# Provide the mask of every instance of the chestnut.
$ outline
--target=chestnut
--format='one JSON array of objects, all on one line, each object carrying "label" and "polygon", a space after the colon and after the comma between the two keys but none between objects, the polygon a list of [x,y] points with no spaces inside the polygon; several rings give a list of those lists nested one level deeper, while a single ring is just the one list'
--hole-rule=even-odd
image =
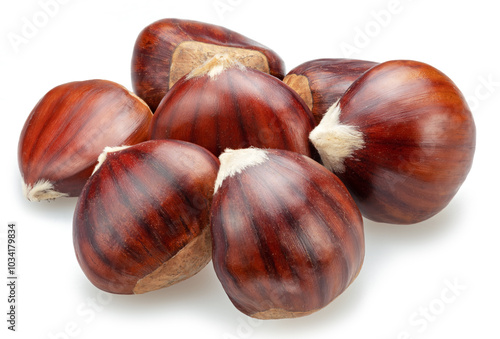
[{"label": "chestnut", "polygon": [[226,150],[220,157],[221,164],[216,183],[211,212],[211,226],[213,250],[212,260],[218,278],[231,301],[240,311],[254,318],[267,319],[290,318],[308,315],[324,307],[345,290],[357,276],[361,268],[364,256],[364,244],[363,221],[359,210],[342,182],[322,165],[303,155],[283,150],[250,149]]},{"label": "chestnut", "polygon": [[227,148],[237,149],[251,147],[285,149],[310,156],[314,147],[310,144],[308,137],[315,124],[311,113],[301,98],[279,79],[251,68],[245,67],[229,55],[223,54],[214,56],[201,66],[195,69],[176,83],[165,96],[161,102],[152,119],[150,139],[176,139],[195,143],[207,149],[217,156]]},{"label": "chestnut", "polygon": [[201,22],[177,19],[164,19],[155,22],[144,28],[137,38],[134,49],[132,61],[132,81],[135,92],[146,101],[154,112],[159,103],[169,89],[182,77],[215,55],[225,53],[238,60],[246,66],[251,67],[283,79],[285,71],[284,62],[274,51],[240,34],[223,27]]},{"label": "chestnut", "polygon": [[308,61],[292,69],[285,77],[283,81],[298,93],[304,100],[314,115],[317,125],[329,107],[338,101],[351,84],[366,71],[378,63],[363,60],[347,59],[335,59],[327,58]]},{"label": "chestnut", "polygon": [[52,89],[38,102],[27,119],[21,133],[18,146],[18,161],[23,180],[23,193],[31,201],[49,200],[64,196],[78,196],[96,164],[98,156],[106,146],[131,145],[147,140],[152,113],[145,102],[119,84],[105,80],[90,80],[66,83]]},{"label": "chestnut", "polygon": [[325,166],[332,170],[346,185],[364,216],[374,221],[398,224],[412,224],[426,220],[441,211],[453,198],[466,178],[472,165],[475,149],[475,126],[473,117],[464,97],[452,80],[434,67],[420,62],[408,60],[396,60],[383,63],[372,68],[355,81],[337,103],[333,105],[310,135],[311,140],[318,150]]},{"label": "chestnut", "polygon": [[211,257],[211,240],[209,228],[210,205],[219,164],[219,160],[206,150],[194,144],[171,140],[154,140],[127,147],[107,148],[99,158],[99,163],[95,172],[87,182],[77,203],[73,223],[73,242],[78,261],[87,278],[98,288],[108,292],[120,294],[140,294],[168,286],[186,279],[195,274],[209,262]]}]

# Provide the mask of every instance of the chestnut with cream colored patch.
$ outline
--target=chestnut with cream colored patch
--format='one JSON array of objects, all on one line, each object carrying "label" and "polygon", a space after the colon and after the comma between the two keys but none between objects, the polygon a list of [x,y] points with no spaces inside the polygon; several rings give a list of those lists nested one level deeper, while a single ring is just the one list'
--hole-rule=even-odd
[{"label": "chestnut with cream colored patch", "polygon": [[78,200],[73,221],[73,241],[78,262],[88,279],[97,287],[107,292],[121,294],[140,294],[166,287],[191,277],[198,272],[211,260],[211,240],[209,228],[209,210],[219,163],[218,159],[205,149],[190,143],[174,140],[153,140],[130,146],[107,148],[99,158],[99,164],[85,186]]},{"label": "chestnut with cream colored patch", "polygon": [[78,196],[96,164],[99,155],[105,147],[125,144],[130,145],[145,141],[152,116],[152,112],[144,101],[119,84],[105,80],[96,79],[92,80],[71,82],[57,86],[44,95],[27,118],[19,139],[18,150],[18,161],[23,180],[23,194],[29,201],[52,200],[61,197],[73,197]]},{"label": "chestnut with cream colored patch", "polygon": [[154,112],[164,96],[178,81],[192,70],[200,66],[216,54],[227,54],[247,67],[269,74],[282,80],[285,74],[285,63],[275,52],[263,45],[238,33],[224,27],[196,21],[168,18],[154,22],[143,29],[137,38],[132,58],[132,83],[135,92],[146,101]]},{"label": "chestnut with cream colored patch", "polygon": [[395,224],[414,224],[430,218],[445,208],[458,191],[471,169],[475,151],[476,132],[473,115],[463,95],[450,78],[430,65],[412,60],[393,60],[374,66],[353,82],[335,105],[330,108],[319,124],[310,134],[310,139],[317,149],[325,166],[339,176],[349,190],[364,216],[374,221]]},{"label": "chestnut with cream colored patch", "polygon": [[337,177],[322,166],[308,157],[290,151],[251,149],[227,150],[220,157],[221,164],[211,210],[211,226],[213,247],[212,260],[217,275],[232,303],[242,312],[254,318],[267,319],[296,318],[311,314],[327,306],[351,284],[360,272],[364,256],[363,221],[359,210],[344,186]]}]

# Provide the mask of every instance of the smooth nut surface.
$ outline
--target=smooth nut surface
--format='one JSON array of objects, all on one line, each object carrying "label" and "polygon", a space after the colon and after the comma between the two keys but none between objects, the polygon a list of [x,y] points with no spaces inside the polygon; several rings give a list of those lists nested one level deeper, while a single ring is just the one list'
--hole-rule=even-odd
[{"label": "smooth nut surface", "polygon": [[137,145],[115,151],[109,150],[99,167],[86,184],[78,201],[73,220],[73,241],[78,262],[88,279],[97,287],[108,292],[122,294],[137,294],[172,285],[195,274],[209,262],[211,250],[209,227],[209,211],[219,162],[210,152],[196,145],[176,140],[157,140],[144,142]]},{"label": "smooth nut surface", "polygon": [[195,143],[207,149],[217,156],[227,148],[240,148],[253,147],[284,149],[311,156],[313,148],[308,139],[309,134],[314,126],[314,119],[308,108],[298,95],[281,81],[270,75],[244,66],[229,55],[216,55],[201,66],[193,70],[174,85],[163,99],[155,113],[151,124],[150,139],[177,139]]},{"label": "smooth nut surface", "polygon": [[285,68],[284,61],[271,49],[257,42],[227,28],[202,22],[169,18],[156,21],[143,29],[137,37],[132,58],[132,83],[134,91],[155,111],[164,96],[177,80],[210,58],[217,53],[226,53],[236,55],[240,62],[250,67],[254,67],[280,79],[284,78]]},{"label": "smooth nut surface", "polygon": [[221,165],[216,184],[216,191],[211,209],[211,227],[213,243],[213,264],[218,277],[232,303],[242,312],[252,317],[263,319],[293,318],[308,315],[326,306],[349,286],[357,276],[361,268],[364,256],[363,220],[357,207],[345,187],[337,177],[316,162],[305,156],[282,150],[250,149],[228,150],[220,156]]},{"label": "smooth nut surface", "polygon": [[18,161],[24,184],[24,194],[31,201],[49,200],[63,196],[78,196],[97,162],[98,156],[106,146],[132,145],[146,140],[152,113],[148,106],[140,99],[122,86],[113,82],[104,80],[89,80],[63,84],[52,89],[39,101],[27,119],[20,136],[18,148]]},{"label": "smooth nut surface", "polygon": [[[318,150],[325,165],[336,173],[349,189],[365,217],[378,222],[401,224],[412,224],[428,219],[448,205],[466,178],[472,165],[475,149],[475,126],[472,114],[463,95],[454,83],[444,74],[430,65],[410,60],[394,60],[373,67],[352,84],[337,104],[332,107],[309,137]],[[343,141],[349,153],[342,154],[338,147]]]}]

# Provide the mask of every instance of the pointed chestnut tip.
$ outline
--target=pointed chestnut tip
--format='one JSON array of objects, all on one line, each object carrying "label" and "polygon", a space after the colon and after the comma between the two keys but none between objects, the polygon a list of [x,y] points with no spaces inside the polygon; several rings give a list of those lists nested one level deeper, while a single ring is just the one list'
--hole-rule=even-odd
[{"label": "pointed chestnut tip", "polygon": [[214,195],[222,184],[225,179],[241,172],[250,167],[256,166],[263,163],[269,159],[266,151],[262,149],[252,147],[250,148],[234,150],[232,149],[227,149],[219,156],[220,166],[217,178],[215,184]]},{"label": "pointed chestnut tip", "polygon": [[351,157],[355,151],[364,148],[364,142],[363,133],[353,126],[341,124],[339,120],[341,109],[338,101],[331,106],[323,117],[320,123],[310,133],[309,138],[317,150],[325,166],[330,170],[337,173],[343,173],[345,170],[344,162],[346,158]]},{"label": "pointed chestnut tip", "polygon": [[187,75],[187,79],[197,78],[198,77],[207,76],[214,79],[226,70],[233,67],[237,67],[243,70],[246,68],[238,60],[225,53],[215,55],[200,66],[194,69]]},{"label": "pointed chestnut tip", "polygon": [[92,176],[102,165],[102,164],[106,159],[108,154],[110,153],[117,152],[128,148],[132,146],[130,146],[122,145],[124,146],[109,147],[105,147],[102,153],[99,155],[97,160],[98,162],[94,169],[92,173]]},{"label": "pointed chestnut tip", "polygon": [[28,184],[24,182],[22,183],[23,187],[23,195],[30,201],[39,202],[45,200],[49,201],[58,198],[68,196],[68,194],[59,192],[55,190],[53,185],[50,181],[46,180],[38,180],[34,185]]}]

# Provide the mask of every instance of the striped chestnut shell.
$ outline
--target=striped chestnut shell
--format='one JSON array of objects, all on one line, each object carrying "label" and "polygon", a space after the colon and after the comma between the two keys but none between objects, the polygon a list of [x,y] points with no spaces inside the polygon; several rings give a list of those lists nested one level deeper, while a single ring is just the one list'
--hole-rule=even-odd
[{"label": "striped chestnut shell", "polygon": [[246,66],[272,75],[280,79],[284,78],[285,68],[283,60],[273,51],[267,47],[238,33],[223,27],[196,21],[176,19],[161,19],[144,28],[137,38],[134,49],[132,61],[132,81],[135,92],[146,101],[154,112],[160,102],[170,88],[181,78],[217,54],[225,53],[238,60]]},{"label": "striped chestnut shell", "polygon": [[314,117],[317,124],[318,124],[329,107],[336,103],[354,81],[369,69],[378,64],[370,61],[351,59],[328,59],[317,59],[308,61],[290,70],[283,80],[288,85],[298,93],[306,103],[310,109]]},{"label": "striped chestnut shell", "polygon": [[246,67],[227,55],[216,55],[203,65],[197,68],[175,84],[163,99],[155,113],[151,125],[150,139],[175,139],[189,141],[200,145],[218,156],[227,148],[235,149],[250,147],[284,149],[311,156],[314,149],[307,138],[315,125],[311,112],[299,96],[280,80],[262,72]]},{"label": "striped chestnut shell", "polygon": [[186,279],[200,271],[211,260],[211,240],[209,228],[209,214],[214,184],[219,166],[219,160],[205,149],[190,143],[171,140],[145,141],[133,146],[108,149],[100,156],[98,168],[86,184],[78,200],[73,221],[73,241],[77,259],[87,278],[98,288],[108,292],[120,294],[139,294],[166,287]]},{"label": "striped chestnut shell", "polygon": [[331,107],[309,137],[320,153],[324,165],[333,171],[346,185],[364,216],[374,221],[397,224],[411,224],[423,221],[435,215],[448,205],[466,178],[472,165],[475,149],[475,126],[473,117],[464,97],[452,80],[434,67],[420,62],[407,60],[396,60],[383,63],[370,69],[354,82],[338,102]]},{"label": "striped chestnut shell", "polygon": [[308,315],[326,306],[349,286],[357,276],[361,268],[364,256],[364,243],[363,222],[360,212],[342,182],[328,170],[308,157],[284,150],[251,149],[228,150],[220,156],[221,165],[217,180],[211,211],[211,228],[213,243],[213,264],[217,275],[232,303],[242,312],[254,318],[267,319],[290,318]]},{"label": "striped chestnut shell", "polygon": [[139,98],[120,85],[107,80],[89,80],[63,84],[49,91],[36,105],[27,119],[21,133],[18,146],[18,161],[23,180],[23,190],[25,197],[31,201],[49,200],[64,196],[78,196],[96,164],[98,156],[106,146],[132,145],[147,140],[152,113],[148,106]]}]

